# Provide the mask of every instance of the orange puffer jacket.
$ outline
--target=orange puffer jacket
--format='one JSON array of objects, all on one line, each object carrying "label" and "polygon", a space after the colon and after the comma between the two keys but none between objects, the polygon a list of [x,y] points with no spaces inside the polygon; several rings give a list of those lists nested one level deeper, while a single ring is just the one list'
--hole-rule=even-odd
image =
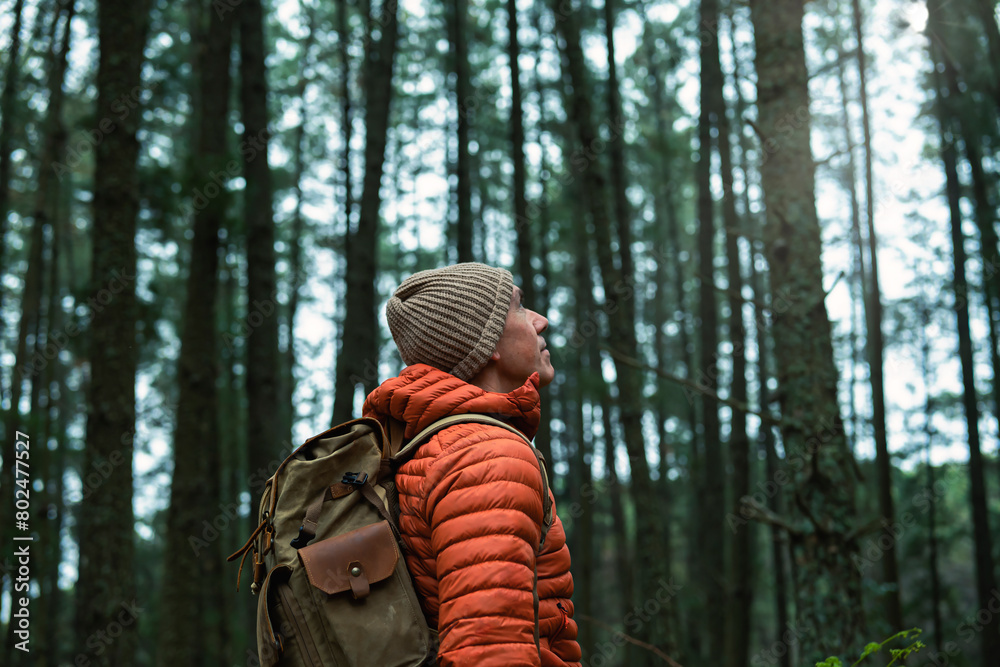
[{"label": "orange puffer jacket", "polygon": [[[501,427],[479,424],[457,424],[431,437],[395,475],[400,504],[400,527],[407,550],[406,560],[429,623],[440,632],[438,663],[441,667],[506,667],[526,665],[553,667],[578,665],[581,657],[570,597],[574,589],[563,523],[556,517],[537,560],[541,662],[534,640],[533,569],[542,523],[541,480],[536,457],[524,441]],[[505,420],[531,439],[537,430],[540,414],[537,372],[524,385],[507,394],[488,392],[428,365],[415,364],[374,390],[365,401],[363,413],[386,423],[389,415],[406,423],[405,438],[410,438],[436,420],[453,414],[484,413]]]}]

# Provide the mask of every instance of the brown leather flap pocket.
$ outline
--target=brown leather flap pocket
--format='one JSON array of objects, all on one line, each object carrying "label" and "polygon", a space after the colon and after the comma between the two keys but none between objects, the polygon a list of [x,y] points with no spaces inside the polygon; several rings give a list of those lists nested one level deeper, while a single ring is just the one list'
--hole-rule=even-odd
[{"label": "brown leather flap pocket", "polygon": [[356,599],[364,598],[369,594],[371,585],[387,578],[393,574],[400,555],[396,541],[388,522],[382,521],[307,546],[297,551],[311,584],[318,589],[330,595],[341,593],[350,590]]}]

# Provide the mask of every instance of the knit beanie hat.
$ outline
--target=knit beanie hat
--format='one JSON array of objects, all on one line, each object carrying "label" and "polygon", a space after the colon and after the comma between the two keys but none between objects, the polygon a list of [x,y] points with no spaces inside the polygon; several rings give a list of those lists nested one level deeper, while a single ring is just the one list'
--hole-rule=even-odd
[{"label": "knit beanie hat", "polygon": [[471,380],[488,361],[503,333],[513,291],[513,278],[509,271],[476,263],[462,263],[442,268],[418,272],[404,280],[387,303],[386,314],[390,330],[404,362],[408,365],[423,363],[436,367],[466,381]]}]

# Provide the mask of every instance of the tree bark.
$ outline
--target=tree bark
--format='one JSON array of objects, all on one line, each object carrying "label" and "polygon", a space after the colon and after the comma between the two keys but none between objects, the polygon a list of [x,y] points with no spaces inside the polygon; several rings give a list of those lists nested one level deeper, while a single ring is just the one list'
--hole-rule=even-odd
[{"label": "tree bark", "polygon": [[246,226],[247,284],[247,318],[245,323],[247,414],[246,422],[249,471],[269,470],[285,434],[280,425],[278,325],[278,305],[275,269],[275,236],[271,171],[268,162],[269,139],[264,34],[264,14],[261,0],[244,0],[239,8],[241,119],[244,127],[241,149],[245,181],[244,202],[244,218]]},{"label": "tree bark", "polygon": [[211,540],[203,522],[210,523],[220,508],[221,458],[219,448],[217,379],[221,372],[216,351],[216,320],[219,232],[225,222],[228,196],[223,185],[212,189],[212,175],[225,170],[230,162],[227,147],[231,49],[236,9],[225,12],[210,11],[209,28],[200,55],[200,98],[198,138],[194,153],[194,183],[206,195],[204,205],[194,213],[190,267],[186,282],[187,298],[182,317],[181,347],[178,365],[179,392],[174,440],[174,466],[167,517],[166,552],[172,555],[165,562],[162,589],[162,627],[157,657],[160,667],[176,665],[216,665],[224,660],[225,624],[219,607],[222,600],[221,546],[217,540]]},{"label": "tree bark", "polygon": [[365,86],[367,102],[365,168],[358,229],[351,239],[351,250],[347,258],[346,314],[342,331],[341,352],[338,356],[333,419],[334,424],[349,420],[353,413],[354,395],[357,384],[363,384],[366,394],[376,386],[378,378],[378,334],[375,287],[381,199],[379,191],[383,172],[389,120],[393,66],[398,31],[397,0],[386,0],[379,20],[381,36],[377,44],[369,44],[366,54]]},{"label": "tree bark", "polygon": [[[77,645],[82,646],[126,610],[135,619],[145,600],[138,601],[133,575],[134,561],[133,481],[132,468],[135,427],[135,382],[138,354],[136,336],[137,309],[136,284],[137,259],[135,241],[139,197],[136,166],[139,149],[137,135],[141,114],[137,112],[121,116],[114,101],[141,84],[141,69],[148,17],[148,3],[117,0],[102,0],[98,4],[99,47],[97,118],[111,119],[116,126],[95,149],[94,191],[92,233],[90,361],[86,442],[83,470],[90,471],[111,465],[110,477],[88,490],[77,513],[79,544],[78,578],[75,589]],[[90,662],[103,667],[133,663],[138,640],[134,624]],[[75,3],[69,0],[70,14]]]},{"label": "tree bark", "polygon": [[781,431],[796,504],[795,531],[791,536],[797,586],[796,623],[802,662],[808,665],[834,654],[850,653],[864,637],[861,578],[855,563],[859,549],[854,536],[856,509],[850,479],[854,469],[840,420],[830,326],[824,302],[820,232],[814,197],[814,164],[811,156],[808,82],[802,34],[803,4],[794,0],[750,0],[756,46],[759,122],[764,158],[761,173],[766,213],[765,242],[771,271],[773,334],[786,362],[778,366],[782,424]]}]

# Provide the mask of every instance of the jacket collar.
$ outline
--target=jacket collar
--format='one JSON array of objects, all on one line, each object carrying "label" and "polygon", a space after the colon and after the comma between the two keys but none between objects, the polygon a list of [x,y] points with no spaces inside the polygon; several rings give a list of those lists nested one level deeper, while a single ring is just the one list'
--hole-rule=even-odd
[{"label": "jacket collar", "polygon": [[429,365],[415,364],[406,368],[399,376],[385,381],[367,396],[363,409],[363,416],[376,418],[385,426],[391,417],[406,423],[404,438],[411,438],[424,428],[442,418],[453,415],[475,413],[488,414],[511,424],[531,439],[537,432],[540,419],[539,374],[534,373],[519,387],[508,393],[489,392]]}]

